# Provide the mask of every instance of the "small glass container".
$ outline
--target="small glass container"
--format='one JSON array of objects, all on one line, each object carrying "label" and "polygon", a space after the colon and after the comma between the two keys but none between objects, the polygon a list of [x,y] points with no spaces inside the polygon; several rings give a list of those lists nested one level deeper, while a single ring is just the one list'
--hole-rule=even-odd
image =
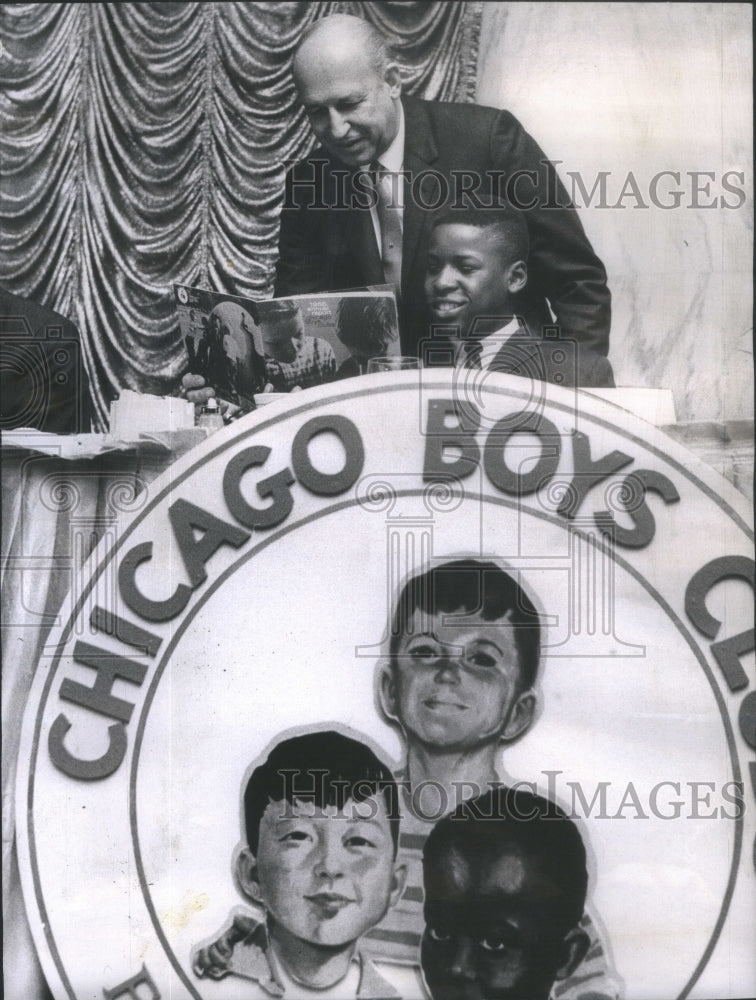
[{"label": "small glass container", "polygon": [[223,427],[224,421],[217,401],[214,397],[210,397],[205,403],[201,411],[196,426],[204,428],[210,433]]}]

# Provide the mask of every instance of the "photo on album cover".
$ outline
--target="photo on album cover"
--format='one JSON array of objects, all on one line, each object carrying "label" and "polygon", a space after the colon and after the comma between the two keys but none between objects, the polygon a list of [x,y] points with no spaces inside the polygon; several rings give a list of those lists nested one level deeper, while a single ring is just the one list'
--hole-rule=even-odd
[{"label": "photo on album cover", "polygon": [[396,297],[393,289],[308,294],[278,299],[256,300],[183,285],[173,285],[181,333],[189,359],[189,371],[201,375],[220,397],[248,411],[255,408],[254,396],[267,390],[284,393],[319,385],[366,373],[369,359],[400,354]]}]

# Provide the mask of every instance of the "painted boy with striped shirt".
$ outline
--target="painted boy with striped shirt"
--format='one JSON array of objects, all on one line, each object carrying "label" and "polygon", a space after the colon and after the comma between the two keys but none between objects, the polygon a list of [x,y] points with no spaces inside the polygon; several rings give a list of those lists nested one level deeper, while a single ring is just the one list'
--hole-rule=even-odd
[{"label": "painted boy with striped shirt", "polygon": [[[520,584],[493,561],[469,558],[439,564],[410,578],[401,590],[392,619],[387,661],[380,665],[377,676],[377,697],[385,718],[400,728],[406,744],[406,766],[395,775],[404,793],[399,847],[401,861],[407,868],[407,881],[398,903],[363,940],[363,945],[385,960],[417,963],[423,927],[422,849],[434,823],[462,802],[503,784],[497,765],[501,749],[525,734],[533,722],[537,703],[535,687],[540,653],[540,620],[537,610]],[[587,952],[573,973],[555,985],[552,995],[560,1000],[618,1000],[621,991],[596,923],[585,913],[580,924],[587,937]]]}]

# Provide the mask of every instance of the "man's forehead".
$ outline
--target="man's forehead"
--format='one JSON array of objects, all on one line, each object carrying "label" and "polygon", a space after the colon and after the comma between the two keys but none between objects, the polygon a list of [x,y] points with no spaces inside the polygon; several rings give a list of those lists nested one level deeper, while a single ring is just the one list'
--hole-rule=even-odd
[{"label": "man's forehead", "polygon": [[294,80],[301,99],[306,104],[326,103],[363,92],[373,86],[380,78],[366,50],[355,49],[345,45],[335,49],[319,50],[309,48],[298,55],[294,64]]}]

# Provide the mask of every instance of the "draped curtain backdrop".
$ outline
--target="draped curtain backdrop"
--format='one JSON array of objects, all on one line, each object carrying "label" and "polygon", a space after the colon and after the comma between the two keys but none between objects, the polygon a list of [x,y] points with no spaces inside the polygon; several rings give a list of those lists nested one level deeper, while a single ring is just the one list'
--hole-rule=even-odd
[{"label": "draped curtain backdrop", "polygon": [[3,4],[0,8],[0,210],[2,214],[0,281],[7,289],[53,307],[76,322],[81,333],[98,426],[106,428],[108,404],[123,387],[154,393],[173,392],[186,362],[174,309],[173,281],[262,298],[271,294],[285,161],[304,157],[314,143],[295,95],[289,69],[292,53],[303,30],[314,20],[335,12],[359,14],[377,26],[390,40],[402,67],[406,92],[433,99],[473,101],[481,10],[480,3],[383,2],[245,3]]}]

